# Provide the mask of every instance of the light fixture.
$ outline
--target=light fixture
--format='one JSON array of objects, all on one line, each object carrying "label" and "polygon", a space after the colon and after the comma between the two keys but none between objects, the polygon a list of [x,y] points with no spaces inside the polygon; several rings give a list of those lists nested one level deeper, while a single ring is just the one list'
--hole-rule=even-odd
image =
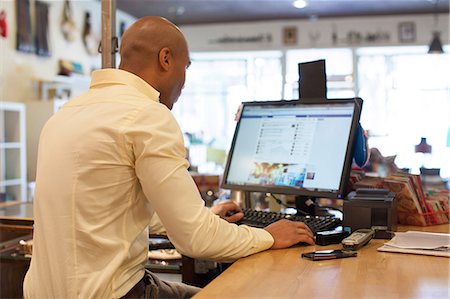
[{"label": "light fixture", "polygon": [[421,140],[419,144],[415,145],[415,152],[418,153],[422,153],[422,169],[426,167],[424,165],[425,163],[425,155],[427,154],[431,154],[432,150],[432,146],[427,143],[427,139],[425,137],[421,137]]},{"label": "light fixture", "polygon": [[292,5],[297,8],[300,9],[304,8],[308,5],[306,1],[304,0],[297,0],[293,2]]},{"label": "light fixture", "polygon": [[418,153],[431,153],[432,151],[432,146],[427,143],[427,139],[425,137],[421,137],[421,142],[419,144],[415,145],[415,152]]},{"label": "light fixture", "polygon": [[433,38],[430,44],[429,48],[428,53],[433,54],[440,54],[444,53],[441,40],[440,39],[440,32],[438,31],[434,31],[433,34]]},{"label": "light fixture", "polygon": [[440,39],[440,32],[436,30],[438,26],[438,4],[439,0],[435,0],[434,19],[434,26],[435,30],[433,32],[433,37],[429,47],[428,53],[433,54],[440,54],[444,53],[442,46],[442,43]]}]

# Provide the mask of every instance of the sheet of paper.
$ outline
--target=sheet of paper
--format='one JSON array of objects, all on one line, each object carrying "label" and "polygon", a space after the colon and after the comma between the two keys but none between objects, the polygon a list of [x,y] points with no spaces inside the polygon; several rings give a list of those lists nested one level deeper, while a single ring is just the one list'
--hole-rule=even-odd
[{"label": "sheet of paper", "polygon": [[406,249],[394,247],[386,245],[383,245],[377,249],[378,251],[387,252],[403,253],[425,255],[438,256],[450,258],[450,251],[428,250],[430,249]]},{"label": "sheet of paper", "polygon": [[399,232],[395,233],[395,237],[384,245],[397,248],[410,249],[422,249],[435,250],[450,251],[450,234],[434,233],[413,231],[409,231],[404,233]]}]

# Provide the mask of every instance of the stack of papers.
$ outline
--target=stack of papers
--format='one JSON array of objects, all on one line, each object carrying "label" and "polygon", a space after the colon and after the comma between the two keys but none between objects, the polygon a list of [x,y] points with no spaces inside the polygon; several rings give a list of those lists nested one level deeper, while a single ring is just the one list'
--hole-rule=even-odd
[{"label": "stack of papers", "polygon": [[396,232],[394,238],[379,248],[378,251],[396,252],[405,253],[419,254],[439,256],[450,257],[450,234],[435,233],[412,231],[406,232]]}]

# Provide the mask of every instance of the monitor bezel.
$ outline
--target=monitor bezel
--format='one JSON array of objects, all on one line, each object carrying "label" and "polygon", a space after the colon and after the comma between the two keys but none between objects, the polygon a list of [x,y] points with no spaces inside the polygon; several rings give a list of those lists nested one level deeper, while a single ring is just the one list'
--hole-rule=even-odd
[{"label": "monitor bezel", "polygon": [[322,105],[334,105],[354,103],[354,108],[349,137],[340,183],[338,189],[333,191],[329,190],[315,189],[314,190],[303,188],[284,186],[278,186],[270,185],[266,186],[258,185],[241,185],[229,183],[227,181],[228,174],[233,155],[237,137],[241,123],[241,119],[240,115],[236,125],[229,153],[227,159],[221,184],[221,188],[232,190],[278,194],[294,195],[318,198],[333,198],[341,199],[345,198],[350,175],[354,148],[354,143],[362,108],[363,99],[357,97],[353,98],[339,99],[327,99],[321,98],[312,99],[269,101],[260,101],[242,102],[242,112],[246,106],[277,105]]}]

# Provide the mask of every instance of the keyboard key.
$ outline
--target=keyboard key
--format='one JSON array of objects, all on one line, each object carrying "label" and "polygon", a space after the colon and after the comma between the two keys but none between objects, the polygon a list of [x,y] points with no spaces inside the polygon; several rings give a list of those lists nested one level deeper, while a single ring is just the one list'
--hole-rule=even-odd
[{"label": "keyboard key", "polygon": [[244,218],[240,220],[237,224],[243,224],[254,227],[263,228],[270,224],[282,219],[287,219],[287,220],[303,222],[310,228],[313,233],[321,231],[327,231],[341,225],[341,220],[333,216],[305,216],[293,214],[289,214],[274,212],[259,211],[248,209],[243,209],[244,214]]}]

